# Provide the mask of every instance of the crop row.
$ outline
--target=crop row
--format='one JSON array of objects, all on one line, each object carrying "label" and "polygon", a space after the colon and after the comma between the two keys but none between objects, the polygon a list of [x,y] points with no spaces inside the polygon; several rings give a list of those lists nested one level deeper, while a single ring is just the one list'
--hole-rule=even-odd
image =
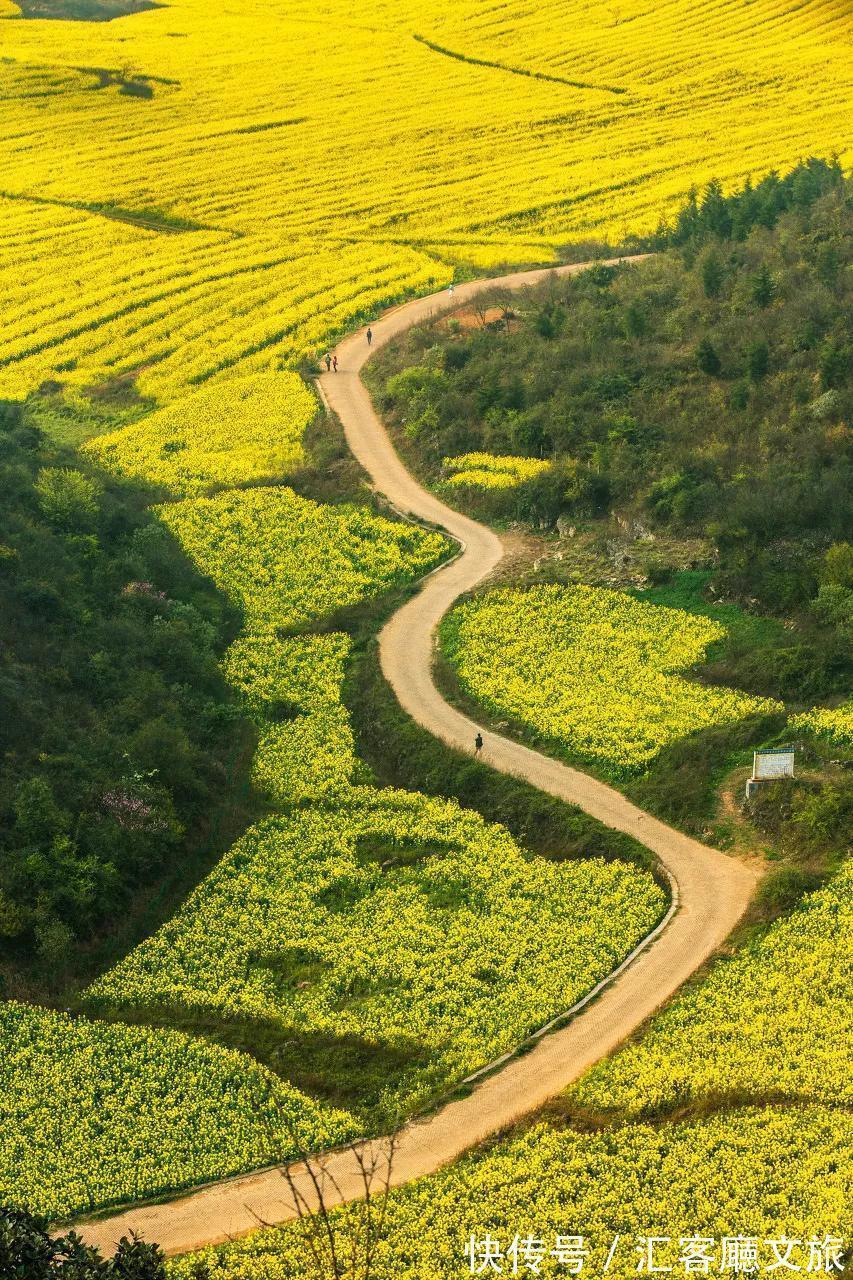
[{"label": "crop row", "polygon": [[[368,310],[379,309],[406,293],[429,290],[447,279],[448,269],[403,246],[377,244],[322,247],[300,240],[283,253],[280,242],[263,237],[236,241],[223,233],[195,232],[166,237],[100,216],[49,206],[47,220],[57,239],[42,242],[39,232],[46,215],[24,201],[0,205],[0,229],[16,219],[33,234],[19,236],[26,253],[37,252],[41,271],[30,278],[10,268],[17,255],[10,252],[8,266],[0,266],[0,283],[9,288],[10,306],[0,327],[0,388],[5,396],[22,398],[47,379],[85,387],[131,373],[142,393],[166,405],[191,393],[195,385],[230,370],[243,375],[271,372],[316,351]],[[58,282],[46,290],[46,279]]]},{"label": "crop row", "polygon": [[[78,29],[6,19],[2,32],[13,48],[0,139],[2,185],[20,199],[2,201],[4,325],[0,346],[13,361],[0,376],[3,394],[25,394],[49,377],[89,384],[117,369],[138,369],[142,388],[165,402],[223,367],[268,368],[325,344],[331,335],[395,297],[448,281],[451,261],[484,265],[554,260],[556,247],[573,238],[647,232],[694,186],[716,176],[730,182],[773,165],[784,169],[807,152],[828,155],[847,146],[849,17],[837,6],[717,3],[675,0],[662,15],[633,7],[612,17],[592,5],[580,13],[557,0],[529,9],[513,2],[496,14],[467,0],[452,9],[419,0],[392,8],[355,0],[346,29],[326,31],[318,49],[307,6],[252,14],[251,38],[243,10],[209,12],[195,0],[185,0],[177,32],[155,14],[136,15],[132,45],[106,24]],[[200,228],[168,235],[149,228],[165,212]],[[144,101],[121,92],[121,75],[144,79],[152,95]],[[435,129],[435,103],[453,101],[453,127]],[[96,70],[123,67],[104,83]]]}]

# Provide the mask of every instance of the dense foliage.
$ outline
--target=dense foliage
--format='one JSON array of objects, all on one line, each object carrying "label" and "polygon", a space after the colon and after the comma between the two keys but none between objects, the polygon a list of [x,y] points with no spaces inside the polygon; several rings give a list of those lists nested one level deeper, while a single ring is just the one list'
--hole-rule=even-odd
[{"label": "dense foliage", "polygon": [[[478,451],[555,460],[552,468],[509,498],[505,513],[549,524],[561,514],[576,521],[615,510],[656,532],[702,536],[718,550],[716,588],[759,597],[776,609],[802,607],[815,598],[825,573],[824,553],[847,536],[852,522],[853,467],[848,423],[853,409],[853,335],[851,331],[853,211],[849,186],[832,167],[807,166],[769,190],[794,192],[770,218],[762,215],[764,196],[746,192],[726,201],[716,187],[682,215],[678,247],[632,267],[602,267],[542,286],[514,305],[516,316],[509,324],[467,330],[439,323],[413,331],[380,357],[376,381],[384,408],[398,424],[404,447],[431,478],[440,479],[442,458]],[[795,195],[812,181],[823,194],[813,201]],[[758,215],[743,213],[758,199]],[[825,599],[823,613],[841,602]]]},{"label": "dense foliage", "polygon": [[[609,971],[654,924],[664,910],[664,896],[648,873],[622,863],[590,860],[557,864],[523,855],[506,831],[449,802],[406,793],[361,791],[335,811],[303,811],[288,819],[276,818],[251,830],[191,897],[177,916],[91,988],[89,1005],[179,1021],[194,1016],[227,1037],[229,1024],[255,1025],[256,1045],[272,1035],[271,1061],[289,1078],[370,1106],[411,1106],[515,1045],[529,1032],[566,1008]],[[362,1043],[365,1062],[355,1071],[344,1050]]]},{"label": "dense foliage", "polygon": [[144,896],[179,849],[210,838],[212,820],[227,795],[238,713],[216,664],[231,622],[225,602],[195,571],[172,538],[135,492],[119,487],[73,456],[55,448],[22,420],[18,407],[8,405],[0,426],[0,749],[4,764],[0,793],[0,947],[21,966],[36,956],[41,969],[58,978],[73,961],[75,944],[85,944]]},{"label": "dense foliage", "polygon": [[[7,1280],[166,1280],[163,1253],[156,1245],[149,1245],[134,1237],[123,1237],[118,1243],[114,1257],[105,1260],[97,1250],[85,1245],[75,1233],[56,1237],[49,1234],[48,1221],[25,1210],[0,1205],[0,1274]],[[204,1274],[194,1267],[187,1274],[197,1276]]]},{"label": "dense foliage", "polygon": [[670,225],[664,225],[658,232],[659,245],[695,246],[722,240],[744,241],[755,228],[773,229],[784,212],[805,210],[827,193],[841,185],[843,170],[837,159],[830,162],[811,158],[782,175],[774,170],[756,182],[748,179],[741,188],[725,193],[720,179],[711,180],[701,195],[694,189]]}]

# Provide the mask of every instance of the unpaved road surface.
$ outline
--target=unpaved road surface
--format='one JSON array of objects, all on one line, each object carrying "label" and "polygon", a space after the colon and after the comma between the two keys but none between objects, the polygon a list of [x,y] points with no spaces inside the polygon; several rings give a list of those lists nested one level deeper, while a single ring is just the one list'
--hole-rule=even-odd
[{"label": "unpaved road surface", "polygon": [[[614,789],[566,765],[484,729],[484,762],[577,806],[610,827],[628,833],[653,850],[677,888],[678,908],[666,926],[567,1027],[542,1038],[533,1050],[484,1079],[470,1094],[405,1127],[395,1156],[392,1181],[396,1186],[436,1170],[485,1138],[540,1107],[628,1037],[719,947],[743,914],[757,882],[758,871],[684,835],[640,810]],[[450,745],[471,752],[478,725],[445,702],[432,680],[435,625],[460,594],[484,579],[500,561],[504,550],[497,534],[450,508],[422,488],[401,463],[358,374],[371,352],[418,322],[465,305],[481,290],[496,285],[511,289],[538,283],[549,272],[529,271],[491,281],[477,281],[395,308],[374,324],[372,349],[363,331],[345,339],[337,349],[339,369],[320,378],[321,392],[342,421],[350,447],[379,490],[402,512],[444,528],[465,546],[459,558],[428,577],[421,591],[392,616],[380,636],[382,670],[403,707],[421,725]],[[213,1184],[163,1204],[136,1207],[78,1227],[86,1240],[109,1252],[122,1234],[135,1230],[173,1254],[224,1241],[268,1223],[281,1223],[294,1217],[294,1199],[282,1174],[275,1168]],[[327,1156],[326,1188],[330,1202],[363,1195],[362,1176],[350,1151]],[[316,1203],[308,1174],[295,1166],[291,1171],[307,1204]],[[561,274],[582,270],[583,265],[560,268]]]}]

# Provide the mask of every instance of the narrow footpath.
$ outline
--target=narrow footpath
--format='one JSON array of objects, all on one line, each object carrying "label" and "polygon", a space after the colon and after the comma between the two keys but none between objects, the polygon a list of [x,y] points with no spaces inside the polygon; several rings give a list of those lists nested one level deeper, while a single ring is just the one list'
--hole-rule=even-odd
[{"label": "narrow footpath", "polygon": [[[403,1129],[394,1159],[392,1181],[396,1186],[434,1171],[486,1138],[537,1109],[619,1045],[714,953],[742,917],[758,880],[757,870],[698,842],[645,813],[608,785],[509,739],[483,729],[483,762],[579,807],[609,827],[628,833],[654,851],[674,885],[677,906],[668,922],[618,970],[612,982],[565,1027],[541,1038],[534,1049],[483,1079],[470,1093]],[[550,272],[539,270],[474,282],[394,308],[372,326],[372,348],[361,330],[337,347],[338,370],[320,378],[321,393],[342,422],[350,448],[380,492],[400,511],[443,528],[464,545],[461,556],[426,579],[423,589],[394,614],[380,634],[381,668],[404,709],[422,726],[452,747],[471,752],[478,724],[446,703],[435,685],[432,673],[435,626],[457,598],[490,575],[503,556],[503,545],[496,533],[451,509],[421,487],[403,465],[373,407],[359,373],[372,352],[417,323],[462,307],[486,288],[517,289],[540,282]],[[120,1236],[134,1230],[173,1254],[240,1236],[264,1224],[282,1223],[296,1216],[292,1195],[281,1172],[274,1168],[212,1184],[163,1204],[135,1207],[77,1227],[86,1241],[110,1252]],[[328,1202],[363,1196],[362,1174],[351,1152],[334,1153],[322,1162]],[[310,1176],[296,1165],[290,1171],[305,1202],[317,1203]],[[583,270],[585,264],[558,268],[559,275]]]}]

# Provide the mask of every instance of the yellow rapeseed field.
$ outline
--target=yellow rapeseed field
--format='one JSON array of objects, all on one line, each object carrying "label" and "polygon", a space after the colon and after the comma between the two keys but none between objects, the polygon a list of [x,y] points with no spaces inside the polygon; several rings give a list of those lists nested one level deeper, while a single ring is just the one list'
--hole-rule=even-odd
[{"label": "yellow rapeseed field", "polygon": [[178,496],[191,496],[211,489],[278,479],[304,462],[302,437],[317,408],[316,400],[295,372],[228,379],[227,384],[213,383],[159,411],[146,415],[141,421],[95,438],[87,444],[87,451],[116,473],[151,481]]},{"label": "yellow rapeseed field", "polygon": [[442,646],[465,691],[499,717],[507,717],[551,742],[568,748],[580,758],[625,776],[650,764],[667,744],[702,729],[781,711],[781,703],[685,678],[679,673],[702,661],[709,645],[721,639],[726,629],[712,619],[632,599],[628,594],[579,585],[495,590],[457,605],[442,624]]},{"label": "yellow rapeseed field", "polygon": [[142,391],[163,403],[212,378],[292,362],[389,300],[448,281],[454,264],[547,261],[569,239],[649,231],[691,187],[716,175],[729,184],[813,154],[851,156],[846,117],[853,82],[850,8],[839,0],[673,0],[652,6],[637,0],[545,0],[537,5],[411,0],[352,0],[345,8],[316,1],[237,0],[231,7],[176,0],[166,5],[107,23],[24,20],[7,1],[0,10],[0,281],[4,302],[0,328],[0,395],[22,395],[48,378],[83,386],[119,373],[136,374]]},{"label": "yellow rapeseed field", "polygon": [[834,709],[816,707],[809,711],[791,717],[790,723],[798,729],[826,737],[840,744],[853,744],[853,700]]},{"label": "yellow rapeseed field", "polygon": [[481,452],[474,452],[452,458],[444,458],[442,466],[447,478],[442,481],[441,487],[451,491],[468,488],[488,490],[514,488],[540,475],[549,468],[550,462],[525,457],[497,456]]},{"label": "yellow rapeseed field", "polygon": [[[151,413],[89,446],[104,467],[162,489],[161,519],[245,617],[222,665],[259,726],[255,781],[281,813],[234,848],[176,916],[102,981],[150,997],[139,956],[173,967],[175,1005],[192,1006],[225,968],[239,1013],[269,993],[241,976],[262,932],[273,952],[282,922],[324,948],[315,985],[267,1002],[276,1016],[298,1012],[306,1029],[401,1034],[407,1014],[399,979],[410,981],[436,1061],[387,1087],[411,1101],[505,1048],[604,974],[659,914],[662,903],[648,875],[594,861],[556,866],[526,859],[506,834],[438,801],[362,791],[350,723],[339,692],[350,643],[343,635],[293,635],[333,611],[403,585],[441,560],[445,541],[350,506],[323,506],[277,484],[299,466],[314,401],[295,373],[347,330],[399,298],[446,285],[459,270],[556,261],[566,242],[649,232],[695,185],[719,176],[728,187],[813,154],[848,160],[853,23],[847,0],[560,0],[354,1],[234,0],[229,6],[178,0],[112,22],[29,21],[12,0],[0,0],[0,398],[23,398],[46,383],[80,405],[103,383]],[[253,1085],[268,1087],[275,1115],[299,1119],[305,1143],[322,1146],[349,1133],[351,1116],[325,1111],[244,1056],[156,1028],[119,1028],[9,1003],[0,1007],[0,1031],[12,1099],[0,1148],[0,1193],[49,1212],[71,1212],[247,1168],[272,1154]],[[781,1152],[828,1227],[836,1227],[835,1182],[799,1151],[828,1152],[827,1117],[817,1112],[796,1127],[794,1115],[735,1121],[734,1137],[759,1153],[746,1165],[750,1179]],[[444,824],[468,835],[459,854],[393,873],[357,863],[362,835],[431,838]],[[663,1167],[655,1133],[635,1127],[600,1183],[630,1201],[625,1170]],[[374,909],[345,902],[328,929],[320,879],[337,869],[360,893],[375,882]],[[688,1195],[708,1160],[703,1136],[676,1132],[671,1163]],[[681,701],[664,730],[644,726],[620,765],[642,763],[666,737],[695,723]],[[245,855],[271,885],[267,906],[243,880],[226,913],[218,895]],[[541,1146],[573,1172],[611,1140],[592,1135]],[[48,1116],[56,1097],[74,1159],[56,1161]],[[759,1203],[761,1228],[776,1211],[741,1174],[742,1201]],[[631,1201],[627,1219],[661,1200],[652,1183]],[[722,716],[712,705],[709,720],[737,718],[747,701],[732,693]],[[365,988],[346,990],[342,974],[361,964]],[[376,921],[398,944],[380,957]],[[696,1225],[735,1227],[735,1218],[703,1216]],[[711,1172],[709,1202],[729,1183]]]}]

